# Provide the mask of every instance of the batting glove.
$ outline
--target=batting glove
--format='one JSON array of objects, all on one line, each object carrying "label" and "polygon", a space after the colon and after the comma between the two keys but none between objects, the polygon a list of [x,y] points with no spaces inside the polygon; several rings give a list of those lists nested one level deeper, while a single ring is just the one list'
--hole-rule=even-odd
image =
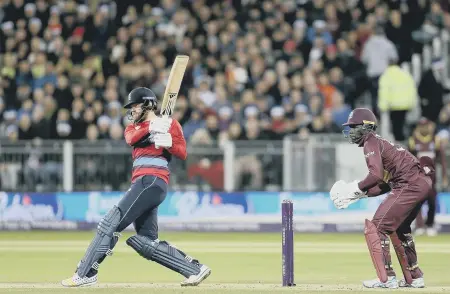
[{"label": "batting glove", "polygon": [[169,130],[171,126],[172,122],[172,118],[166,117],[157,117],[151,121],[149,125],[149,131],[153,133],[167,133]]},{"label": "batting glove", "polygon": [[171,148],[172,146],[172,137],[170,133],[158,133],[154,135],[153,139],[156,149],[159,149],[160,147],[165,148]]}]

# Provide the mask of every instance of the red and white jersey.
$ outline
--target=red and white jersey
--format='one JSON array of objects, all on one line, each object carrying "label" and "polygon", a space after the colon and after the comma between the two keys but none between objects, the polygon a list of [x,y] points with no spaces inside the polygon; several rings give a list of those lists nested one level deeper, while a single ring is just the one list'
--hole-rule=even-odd
[{"label": "red and white jersey", "polygon": [[[167,183],[169,183],[170,173],[168,166],[171,156],[172,155],[184,160],[187,158],[186,144],[181,125],[177,120],[173,119],[171,126],[168,132],[172,135],[172,148],[162,148],[156,149],[153,144],[146,147],[133,147],[132,155],[133,161],[132,179],[130,180],[133,182],[138,178],[145,175],[152,175],[161,178]],[[132,146],[149,134],[149,121],[128,125],[125,130],[125,140],[128,145]]]}]

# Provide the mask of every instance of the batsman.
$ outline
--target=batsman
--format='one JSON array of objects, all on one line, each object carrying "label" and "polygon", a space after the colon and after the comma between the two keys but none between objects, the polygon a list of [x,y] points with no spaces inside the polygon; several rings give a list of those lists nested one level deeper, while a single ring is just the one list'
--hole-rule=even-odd
[{"label": "batsman", "polygon": [[124,108],[129,109],[128,117],[133,123],[127,126],[125,133],[126,143],[132,147],[133,164],[131,186],[117,205],[112,208],[98,224],[97,231],[84,256],[78,264],[75,274],[71,277],[62,281],[62,285],[68,287],[76,287],[96,284],[99,266],[107,256],[112,255],[113,249],[117,243],[121,232],[133,222],[136,234],[127,239],[126,243],[145,259],[153,261],[182,275],[186,278],[180,286],[196,286],[209,276],[211,272],[210,268],[165,241],[158,239],[158,231],[157,216],[158,206],[165,200],[170,173],[168,165],[173,155],[185,161],[187,155],[185,139],[178,121],[167,116],[156,116],[158,102],[154,93],[148,88],[140,87],[131,91],[128,96],[128,101]]},{"label": "batsman", "polygon": [[[378,279],[364,281],[363,285],[368,288],[393,288],[404,287],[421,288],[425,287],[423,273],[419,267],[415,244],[411,232],[411,224],[418,214],[422,203],[428,196],[432,188],[432,181],[430,177],[434,172],[433,167],[427,164],[428,161],[422,159],[423,164],[406,149],[387,140],[375,133],[377,126],[377,119],[371,110],[364,108],[358,108],[349,114],[348,120],[344,125],[350,128],[344,133],[351,143],[356,144],[364,149],[364,154],[369,173],[362,181],[355,181],[348,183],[341,180],[335,183],[330,192],[330,196],[337,208],[344,209],[361,198],[377,196],[388,193],[386,198],[377,209],[372,220],[365,220],[365,238]],[[404,279],[398,281],[391,262],[390,243],[393,245],[404,275]]]}]

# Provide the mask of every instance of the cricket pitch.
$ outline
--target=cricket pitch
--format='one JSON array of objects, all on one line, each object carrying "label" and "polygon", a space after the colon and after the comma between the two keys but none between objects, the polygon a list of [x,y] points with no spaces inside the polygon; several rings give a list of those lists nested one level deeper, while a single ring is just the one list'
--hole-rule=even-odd
[{"label": "cricket pitch", "polygon": [[[92,293],[97,294],[108,293],[112,290],[114,294],[173,293],[283,293],[287,292],[304,293],[376,293],[383,290],[364,289],[361,284],[361,280],[374,278],[375,274],[365,243],[363,234],[295,234],[294,250],[295,258],[295,277],[296,287],[281,287],[281,234],[227,233],[162,233],[160,238],[170,242],[211,267],[212,275],[198,287],[181,287],[179,283],[185,278],[156,264],[143,259],[123,242],[129,236],[124,236],[120,239],[113,256],[109,257],[100,267],[98,284],[90,287],[74,288],[64,288],[58,283],[73,273],[75,265],[82,256],[94,232],[33,232],[1,232],[0,237],[0,293]],[[394,291],[425,293],[450,293],[450,285],[447,268],[450,263],[450,235],[443,235],[436,238],[416,238],[420,264],[425,274],[427,287],[423,289],[399,289]],[[394,266],[400,280],[401,272],[394,256]]]}]

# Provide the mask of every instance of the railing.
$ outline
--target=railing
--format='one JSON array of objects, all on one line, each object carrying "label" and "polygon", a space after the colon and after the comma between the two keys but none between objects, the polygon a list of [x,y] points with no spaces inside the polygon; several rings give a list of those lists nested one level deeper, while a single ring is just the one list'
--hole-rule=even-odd
[{"label": "railing", "polygon": [[[92,142],[82,140],[78,141],[62,141],[35,140],[31,141],[21,141],[13,143],[5,141],[0,142],[0,191],[37,191],[41,192],[48,191],[100,191],[123,190],[128,189],[132,169],[131,149],[122,141],[103,140]],[[188,146],[189,157],[185,162],[174,158],[170,163],[171,177],[171,187],[183,189],[223,189],[223,179],[224,151],[218,147],[210,146]],[[211,171],[222,178],[217,183],[205,181],[201,168]],[[196,169],[199,164],[200,171]]]},{"label": "railing", "polygon": [[[229,142],[221,146],[188,146],[188,159],[184,161],[173,159],[169,165],[171,172],[171,189],[178,190],[231,191],[242,190],[263,191],[328,191],[337,179],[348,180],[362,179],[368,173],[362,151],[356,146],[343,141],[343,136],[313,136],[306,142],[294,136],[287,137],[282,141],[245,141]],[[128,190],[132,165],[130,148],[120,141],[99,141],[94,143],[85,141],[23,141],[15,143],[0,143],[0,191],[37,191],[41,192],[70,191],[121,191]]]}]

